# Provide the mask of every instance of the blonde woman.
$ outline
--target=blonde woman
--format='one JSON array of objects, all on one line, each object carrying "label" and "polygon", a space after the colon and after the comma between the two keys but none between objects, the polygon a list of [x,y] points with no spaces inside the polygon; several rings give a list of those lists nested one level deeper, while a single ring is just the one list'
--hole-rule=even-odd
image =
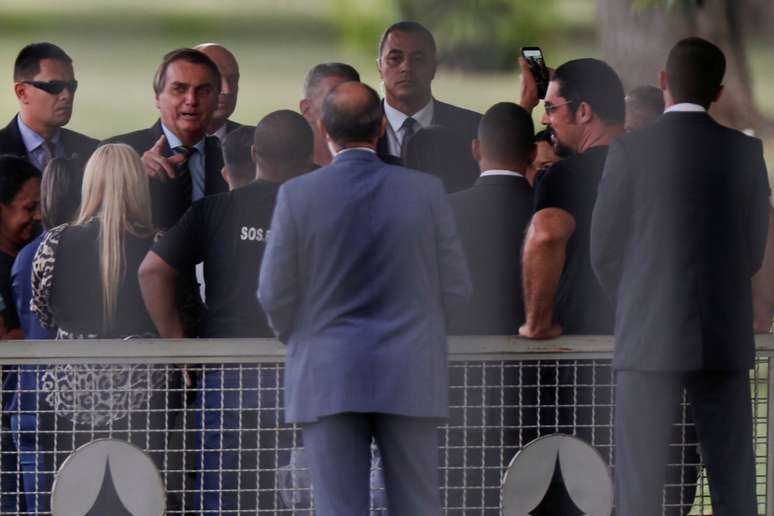
[{"label": "blonde woman", "polygon": [[[81,207],[75,221],[49,230],[37,251],[33,263],[31,308],[44,326],[57,327],[57,339],[86,338],[124,338],[137,335],[151,335],[155,328],[144,307],[137,280],[138,267],[153,242],[155,232],[151,224],[149,184],[139,157],[133,149],[123,144],[108,144],[97,149],[86,164],[83,181]],[[58,462],[43,470],[56,471],[59,462],[73,447],[98,437],[125,438],[144,448],[163,449],[166,416],[164,407],[168,376],[162,366],[85,364],[49,366],[40,377],[39,384],[43,399],[38,423],[41,451],[54,449],[60,452],[50,458]],[[60,433],[65,427],[74,430],[63,440],[47,431],[55,428]],[[50,486],[49,479],[40,479],[39,485]]]},{"label": "blonde woman", "polygon": [[43,324],[58,327],[58,338],[117,338],[153,332],[154,327],[144,307],[136,277],[138,267],[152,243],[155,232],[151,223],[150,198],[148,181],[137,153],[126,144],[111,144],[100,147],[92,156],[85,168],[80,211],[73,224],[66,224],[50,230],[37,252],[33,264],[33,308]]}]

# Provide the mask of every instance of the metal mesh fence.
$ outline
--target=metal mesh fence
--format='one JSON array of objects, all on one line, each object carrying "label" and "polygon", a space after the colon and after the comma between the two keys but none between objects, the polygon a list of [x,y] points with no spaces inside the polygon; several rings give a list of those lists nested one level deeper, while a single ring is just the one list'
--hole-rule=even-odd
[{"label": "metal mesh fence", "polygon": [[[4,366],[3,414],[0,444],[1,513],[6,514],[47,514],[54,474],[72,451],[95,439],[110,437],[128,441],[146,450],[159,469],[167,490],[167,514],[313,514],[311,483],[306,469],[300,430],[284,423],[282,408],[282,360],[186,365],[192,383],[187,383],[180,365],[131,362],[116,364],[90,363],[88,356],[69,364]],[[565,354],[557,359],[548,354],[455,355],[450,362],[450,419],[438,431],[442,506],[448,515],[500,515],[500,486],[504,471],[515,454],[536,437],[558,432],[576,435],[592,444],[613,469],[613,378],[609,359],[581,353]],[[711,514],[710,500],[689,408],[684,401],[679,422],[675,420],[663,515]],[[768,358],[760,357],[751,375],[759,504],[759,512],[765,515],[767,506],[768,411]],[[378,451],[374,445],[372,449],[371,496],[372,514],[388,514]]]}]

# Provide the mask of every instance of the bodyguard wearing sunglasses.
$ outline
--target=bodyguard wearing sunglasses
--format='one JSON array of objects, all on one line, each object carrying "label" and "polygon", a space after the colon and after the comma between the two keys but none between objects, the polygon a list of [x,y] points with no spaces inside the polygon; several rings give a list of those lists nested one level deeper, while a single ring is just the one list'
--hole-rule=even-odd
[{"label": "bodyguard wearing sunglasses", "polygon": [[51,43],[43,42],[28,45],[22,49],[16,59],[14,69],[14,90],[20,105],[19,112],[4,129],[0,130],[0,154],[12,154],[25,157],[41,171],[54,157],[76,158],[85,162],[98,144],[97,140],[63,128],[70,120],[75,94],[78,84],[75,78],[71,59],[61,48]]}]

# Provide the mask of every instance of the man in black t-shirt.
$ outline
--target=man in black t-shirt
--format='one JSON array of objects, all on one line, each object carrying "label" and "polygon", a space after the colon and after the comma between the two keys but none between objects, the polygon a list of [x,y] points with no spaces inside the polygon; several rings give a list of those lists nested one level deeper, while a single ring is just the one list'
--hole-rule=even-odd
[{"label": "man in black t-shirt", "polygon": [[[203,261],[207,304],[202,337],[273,337],[255,294],[258,275],[280,183],[313,169],[313,133],[302,115],[289,111],[277,111],[266,116],[255,128],[245,127],[228,134],[224,148],[225,165],[223,173],[231,191],[227,193],[209,196],[197,201],[180,220],[150,251],[140,268],[140,283],[147,308],[161,336],[165,338],[179,338],[183,336],[181,323],[174,302],[174,284],[177,275]],[[279,410],[278,401],[265,393],[261,399],[261,416],[259,421],[257,396],[259,375],[262,387],[277,384],[277,378],[267,379],[251,365],[209,365],[202,374],[203,390],[197,393],[196,406],[202,410],[193,425],[203,430],[197,433],[197,448],[204,452],[197,462],[197,493],[194,504],[197,511],[227,514],[237,510],[255,511],[257,477],[246,480],[244,470],[258,469],[255,453],[240,455],[240,450],[257,448],[258,431],[265,416]],[[249,162],[249,145],[252,140],[254,165]],[[261,467],[277,468],[277,464],[262,464]],[[240,468],[243,472],[238,496]]]},{"label": "man in black t-shirt", "polygon": [[[612,309],[591,268],[589,251],[591,215],[607,153],[607,145],[623,131],[625,110],[623,86],[615,71],[604,62],[594,59],[580,59],[566,62],[555,71],[545,96],[545,112],[542,121],[550,130],[557,155],[567,158],[552,166],[536,178],[534,213],[525,242],[523,257],[523,274],[526,321],[519,331],[522,336],[536,339],[556,337],[563,332],[573,334],[606,334],[612,332],[613,314]],[[531,110],[537,103],[537,96],[530,84],[531,74],[527,71],[522,74],[525,82],[521,104]]]}]

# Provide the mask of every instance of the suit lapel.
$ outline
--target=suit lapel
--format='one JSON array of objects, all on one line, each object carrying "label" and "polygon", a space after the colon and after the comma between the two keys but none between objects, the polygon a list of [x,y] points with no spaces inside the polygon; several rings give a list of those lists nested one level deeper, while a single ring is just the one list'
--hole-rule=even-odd
[{"label": "suit lapel", "polygon": [[442,126],[449,127],[453,126],[453,121],[450,119],[448,105],[433,98],[433,116],[432,125],[438,125]]},{"label": "suit lapel", "polygon": [[222,153],[218,139],[215,137],[205,137],[205,195],[216,193],[224,192],[228,190],[228,186],[223,179],[221,174],[221,170],[223,166]]}]

